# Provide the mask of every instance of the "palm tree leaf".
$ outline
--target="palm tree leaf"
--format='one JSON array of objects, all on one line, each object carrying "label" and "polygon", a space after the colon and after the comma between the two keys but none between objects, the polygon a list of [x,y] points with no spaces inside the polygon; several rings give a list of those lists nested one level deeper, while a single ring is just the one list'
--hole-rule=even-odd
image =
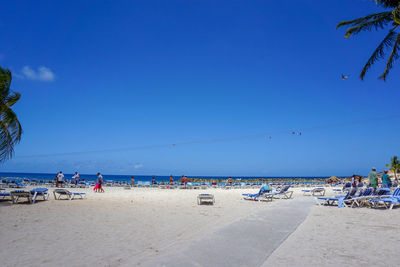
[{"label": "palm tree leaf", "polygon": [[3,162],[8,159],[12,157],[14,152],[14,145],[20,142],[22,134],[22,128],[20,123],[15,113],[10,107],[14,105],[20,98],[20,94],[11,92],[10,88],[12,79],[11,73],[8,69],[4,69],[0,67],[0,162]]},{"label": "palm tree leaf", "polygon": [[10,133],[6,124],[2,122],[0,122],[0,162],[3,162],[8,159],[12,156],[14,151],[12,134]]},{"label": "palm tree leaf", "polygon": [[375,19],[360,23],[357,25],[353,27],[348,28],[346,31],[345,37],[348,38],[353,34],[357,34],[362,31],[369,31],[374,28],[377,30],[380,28],[383,29],[388,23],[392,22],[392,15],[390,11],[390,14],[383,16],[375,18]]},{"label": "palm tree leaf", "polygon": [[398,6],[399,4],[400,6],[400,0],[373,0],[377,5],[382,6],[387,8],[391,7],[395,7],[394,8]]},{"label": "palm tree leaf", "polygon": [[5,98],[5,105],[6,103],[8,107],[14,106],[13,105],[20,99],[21,95],[18,93],[12,92],[14,93],[12,93]]},{"label": "palm tree leaf", "polygon": [[336,27],[336,29],[346,25],[350,25],[354,26],[359,24],[362,23],[369,22],[367,21],[378,19],[384,17],[391,16],[392,12],[390,11],[386,11],[388,12],[382,12],[369,15],[365,17],[363,17],[348,21],[343,21],[339,23]]},{"label": "palm tree leaf", "polygon": [[10,90],[11,80],[12,82],[12,77],[11,73],[8,69],[4,69],[0,67],[0,97],[1,99],[5,99],[8,95]]},{"label": "palm tree leaf", "polygon": [[397,36],[395,43],[394,43],[392,51],[388,59],[384,73],[378,78],[385,80],[383,81],[386,81],[386,78],[389,73],[390,69],[393,67],[393,63],[399,58],[399,54],[398,53],[400,49],[400,32]]},{"label": "palm tree leaf", "polygon": [[3,162],[8,159],[11,158],[14,152],[14,145],[20,142],[22,134],[22,128],[20,123],[17,118],[16,114],[10,108],[6,108],[1,115],[0,124],[0,162]]},{"label": "palm tree leaf", "polygon": [[364,67],[363,67],[362,71],[360,75],[361,80],[363,80],[366,73],[369,69],[376,61],[384,56],[386,47],[391,47],[396,36],[396,31],[395,33],[392,29],[379,45],[368,60]]}]

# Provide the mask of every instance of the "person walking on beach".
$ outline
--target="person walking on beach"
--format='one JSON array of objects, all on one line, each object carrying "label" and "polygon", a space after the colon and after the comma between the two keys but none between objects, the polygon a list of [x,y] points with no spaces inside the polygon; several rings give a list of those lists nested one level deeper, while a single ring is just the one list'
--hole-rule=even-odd
[{"label": "person walking on beach", "polygon": [[173,184],[173,177],[174,176],[170,175],[169,184]]},{"label": "person walking on beach", "polygon": [[370,185],[374,190],[373,194],[374,192],[375,194],[378,184],[378,177],[376,172],[376,168],[372,168],[372,170],[369,174],[368,177],[370,184]]},{"label": "person walking on beach", "polygon": [[58,186],[56,187],[63,187],[64,180],[64,176],[62,172],[63,171],[60,171],[57,176]]},{"label": "person walking on beach", "polygon": [[74,179],[74,183],[76,187],[79,182],[79,176],[78,172],[75,172],[75,173],[72,178]]},{"label": "person walking on beach", "polygon": [[134,187],[134,177],[132,175],[131,180],[131,187]]},{"label": "person walking on beach", "polygon": [[101,174],[99,172],[97,175],[97,179],[96,192],[100,192],[104,193],[104,189],[102,187],[103,182],[103,178]]},{"label": "person walking on beach", "polygon": [[156,177],[152,177],[152,185],[153,185],[157,184],[155,178]]}]

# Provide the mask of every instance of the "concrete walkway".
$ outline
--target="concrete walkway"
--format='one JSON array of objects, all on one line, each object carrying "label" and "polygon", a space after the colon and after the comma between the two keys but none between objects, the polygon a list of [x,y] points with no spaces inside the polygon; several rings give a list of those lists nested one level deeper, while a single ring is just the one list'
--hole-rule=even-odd
[{"label": "concrete walkway", "polygon": [[233,267],[236,266],[261,266],[272,253],[306,218],[311,208],[315,203],[312,198],[300,198],[302,199],[284,200],[276,200],[282,202],[277,206],[268,208],[262,213],[254,214],[248,218],[242,219],[198,241],[194,241],[184,249],[166,254],[160,255],[149,262],[142,263],[141,266],[225,266]]}]

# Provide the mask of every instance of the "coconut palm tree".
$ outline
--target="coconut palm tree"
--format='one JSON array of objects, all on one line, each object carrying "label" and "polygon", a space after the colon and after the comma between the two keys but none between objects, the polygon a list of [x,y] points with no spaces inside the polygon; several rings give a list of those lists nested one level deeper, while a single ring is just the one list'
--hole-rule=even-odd
[{"label": "coconut palm tree", "polygon": [[400,0],[373,0],[377,5],[391,10],[373,14],[360,18],[348,21],[343,21],[338,24],[336,28],[347,26],[345,37],[348,38],[363,31],[368,31],[389,28],[389,32],[370,57],[363,68],[360,75],[361,80],[363,80],[366,73],[369,69],[377,60],[382,59],[385,55],[386,49],[391,48],[391,52],[387,61],[385,70],[379,78],[385,81],[389,72],[392,68],[395,61],[399,58],[400,42],[400,35],[399,31],[400,19]]},{"label": "coconut palm tree", "polygon": [[398,181],[397,174],[400,169],[400,163],[397,156],[393,156],[395,157],[391,158],[391,163],[386,165],[386,167],[390,168],[390,170],[394,172],[395,179],[398,184]]},{"label": "coconut palm tree", "polygon": [[0,163],[5,161],[13,156],[14,149],[14,145],[20,142],[22,133],[22,128],[17,116],[11,108],[20,98],[20,94],[11,91],[10,89],[12,78],[11,72],[7,69],[0,68]]}]

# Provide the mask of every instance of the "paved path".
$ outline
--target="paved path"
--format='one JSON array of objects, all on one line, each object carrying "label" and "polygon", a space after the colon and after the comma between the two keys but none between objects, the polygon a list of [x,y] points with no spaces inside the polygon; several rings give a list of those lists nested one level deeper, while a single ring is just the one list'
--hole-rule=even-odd
[{"label": "paved path", "polygon": [[311,208],[315,203],[312,198],[304,198],[292,200],[277,200],[283,202],[275,207],[268,208],[262,213],[253,214],[247,218],[237,221],[226,227],[219,230],[211,235],[197,241],[193,241],[189,246],[182,250],[160,255],[149,262],[142,263],[141,266],[216,266],[220,267],[227,266],[231,267],[238,266],[261,266],[269,256],[304,220],[307,216]]}]

